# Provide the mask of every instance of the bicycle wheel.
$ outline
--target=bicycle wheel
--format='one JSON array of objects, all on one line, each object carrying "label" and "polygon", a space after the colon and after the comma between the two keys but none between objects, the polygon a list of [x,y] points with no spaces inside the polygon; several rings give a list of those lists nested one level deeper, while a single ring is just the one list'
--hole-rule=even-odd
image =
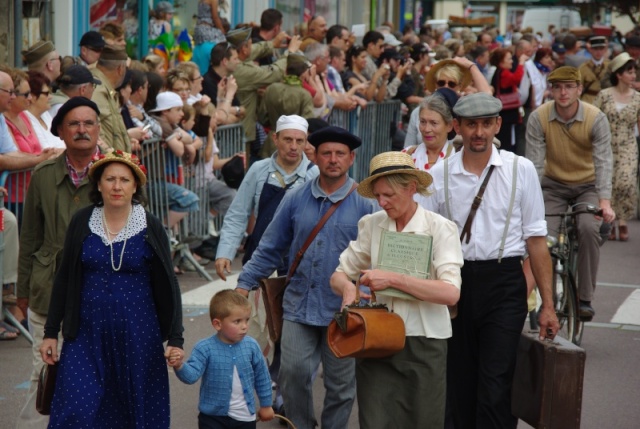
[{"label": "bicycle wheel", "polygon": [[577,312],[575,297],[568,274],[564,273],[555,273],[554,269],[554,299],[556,314],[560,324],[560,328],[557,334],[562,337],[574,343],[574,337],[576,332]]},{"label": "bicycle wheel", "polygon": [[572,273],[569,273],[569,276],[568,276],[570,284],[569,292],[569,300],[571,301],[573,310],[572,310],[574,322],[574,329],[572,335],[571,340],[575,345],[580,346],[583,334],[584,328],[584,321],[580,318],[579,313],[578,297],[576,296],[577,286],[577,280]]}]

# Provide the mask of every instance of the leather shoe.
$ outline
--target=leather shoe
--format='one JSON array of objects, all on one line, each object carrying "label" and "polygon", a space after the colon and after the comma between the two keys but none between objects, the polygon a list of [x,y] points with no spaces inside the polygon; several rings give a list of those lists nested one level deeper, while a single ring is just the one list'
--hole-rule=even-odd
[{"label": "leather shoe", "polygon": [[627,225],[620,225],[619,228],[619,240],[622,241],[628,241],[629,237],[629,234]]},{"label": "leather shoe", "polygon": [[581,299],[579,307],[579,315],[582,320],[587,320],[587,321],[591,320],[594,316],[595,315],[595,311],[591,305],[592,304],[588,301],[582,301]]},{"label": "leather shoe", "polygon": [[616,231],[616,227],[613,225],[611,228],[611,230],[608,239],[610,241],[615,241],[617,240]]}]

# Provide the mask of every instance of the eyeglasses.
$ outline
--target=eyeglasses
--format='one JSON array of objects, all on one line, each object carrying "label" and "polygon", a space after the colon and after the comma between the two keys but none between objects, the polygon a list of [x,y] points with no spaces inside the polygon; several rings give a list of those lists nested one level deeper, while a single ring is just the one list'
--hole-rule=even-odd
[{"label": "eyeglasses", "polygon": [[576,89],[579,85],[577,84],[552,84],[552,87],[551,87],[553,91],[572,90]]},{"label": "eyeglasses", "polygon": [[91,121],[71,121],[67,123],[68,128],[76,129],[82,126],[87,129],[91,129],[95,127],[98,123],[99,122]]},{"label": "eyeglasses", "polygon": [[458,83],[453,81],[439,80],[435,84],[439,87],[444,87],[446,86],[452,89],[456,88],[458,85]]},{"label": "eyeglasses", "polygon": [[18,97],[28,97],[31,93],[31,91],[27,91],[23,93],[21,93],[16,91],[14,92],[17,98]]},{"label": "eyeglasses", "polygon": [[189,79],[193,82],[199,81],[199,80],[203,79],[203,76],[201,75],[192,79]]},{"label": "eyeglasses", "polygon": [[16,91],[14,90],[9,90],[2,88],[0,88],[0,91],[4,92],[10,95],[10,96],[15,95],[16,95]]}]

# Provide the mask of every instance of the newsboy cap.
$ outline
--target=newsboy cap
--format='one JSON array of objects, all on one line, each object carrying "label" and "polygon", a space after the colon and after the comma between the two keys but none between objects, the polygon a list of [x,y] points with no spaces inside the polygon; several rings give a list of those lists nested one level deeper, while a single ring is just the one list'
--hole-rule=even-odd
[{"label": "newsboy cap", "polygon": [[43,58],[47,55],[55,50],[55,45],[50,41],[42,40],[37,42],[26,50],[21,51],[23,62],[28,65],[35,63]]},{"label": "newsboy cap", "polygon": [[570,81],[581,82],[581,73],[577,68],[569,66],[562,66],[552,71],[549,75],[547,79],[549,83],[557,82]]},{"label": "newsboy cap", "polygon": [[460,98],[457,102],[453,109],[454,113],[461,118],[474,119],[492,117],[497,117],[502,109],[502,102],[497,98],[483,92],[470,94]]},{"label": "newsboy cap", "polygon": [[251,27],[245,27],[237,29],[231,31],[226,34],[226,40],[232,45],[237,48],[244,42],[249,39],[251,32]]},{"label": "newsboy cap", "polygon": [[352,151],[360,146],[362,142],[360,138],[354,135],[342,128],[334,126],[330,126],[321,129],[315,132],[308,137],[308,141],[315,147],[318,148],[323,143],[341,143],[347,145],[350,149]]},{"label": "newsboy cap", "polygon": [[89,107],[95,111],[98,117],[100,113],[98,106],[94,102],[87,98],[82,96],[78,96],[71,98],[61,106],[56,115],[52,120],[51,129],[52,134],[59,137],[58,128],[62,123],[66,115],[72,110],[76,108],[84,106]]}]

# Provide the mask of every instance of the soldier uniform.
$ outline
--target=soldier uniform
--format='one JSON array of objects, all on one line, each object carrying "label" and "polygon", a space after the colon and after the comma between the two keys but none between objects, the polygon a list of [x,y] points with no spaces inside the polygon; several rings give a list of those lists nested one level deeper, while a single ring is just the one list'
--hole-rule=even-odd
[{"label": "soldier uniform", "polygon": [[[597,63],[592,59],[588,60],[580,65],[579,70],[582,77],[582,83],[583,89],[581,97],[581,100],[585,102],[592,103],[602,88],[601,83],[607,72],[607,69],[610,61],[605,58]],[[602,36],[594,36],[589,39],[592,48],[600,47],[602,46],[606,47],[607,43],[606,38]]]}]

